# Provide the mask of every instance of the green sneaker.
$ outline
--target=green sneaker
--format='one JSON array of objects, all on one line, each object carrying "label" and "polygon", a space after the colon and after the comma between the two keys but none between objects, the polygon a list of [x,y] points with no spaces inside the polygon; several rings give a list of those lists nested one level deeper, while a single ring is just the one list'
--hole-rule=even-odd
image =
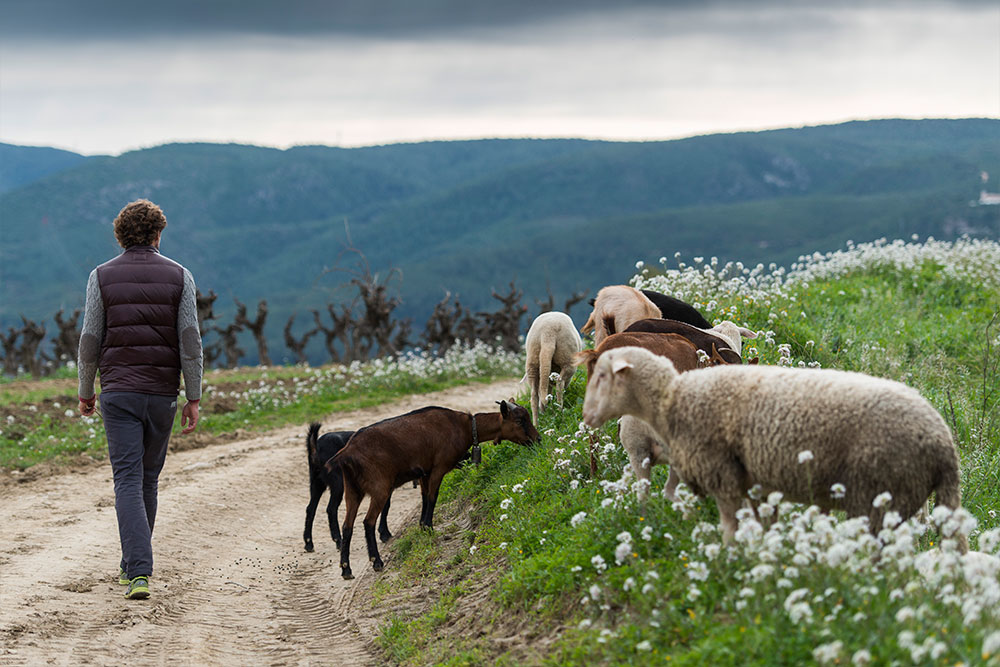
[{"label": "green sneaker", "polygon": [[120,567],[119,575],[119,579],[118,583],[121,585],[128,585],[131,580],[127,576],[125,570]]},{"label": "green sneaker", "polygon": [[148,581],[148,577],[144,576],[138,576],[130,580],[124,597],[128,599],[147,599],[150,595]]}]

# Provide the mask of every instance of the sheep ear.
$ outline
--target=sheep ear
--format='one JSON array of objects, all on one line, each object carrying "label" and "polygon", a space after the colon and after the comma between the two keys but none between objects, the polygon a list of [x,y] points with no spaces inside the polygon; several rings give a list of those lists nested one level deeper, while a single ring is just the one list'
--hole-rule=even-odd
[{"label": "sheep ear", "polygon": [[740,334],[745,338],[754,339],[757,337],[757,333],[746,328],[740,327],[739,330]]},{"label": "sheep ear", "polygon": [[612,362],[612,371],[616,374],[628,368],[633,368],[633,364],[631,364],[628,360],[621,358],[615,358]]}]

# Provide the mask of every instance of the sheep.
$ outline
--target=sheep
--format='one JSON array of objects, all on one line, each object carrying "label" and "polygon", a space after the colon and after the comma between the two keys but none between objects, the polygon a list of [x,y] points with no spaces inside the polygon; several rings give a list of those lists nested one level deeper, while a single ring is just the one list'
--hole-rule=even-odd
[{"label": "sheep", "polygon": [[[740,327],[731,321],[726,320],[712,328],[704,329],[693,326],[687,323],[669,319],[658,319],[652,318],[634,322],[625,329],[626,332],[674,333],[686,337],[701,349],[708,351],[712,343],[716,344],[719,354],[729,363],[741,363],[742,337],[753,339],[757,337],[756,333],[744,327]],[[735,351],[735,356],[731,355],[727,350]]]},{"label": "sheep", "polygon": [[342,467],[345,487],[346,513],[342,528],[341,568],[343,579],[353,579],[349,556],[354,523],[361,500],[367,495],[371,496],[369,508],[363,522],[368,553],[375,571],[381,571],[384,565],[375,542],[375,521],[394,488],[412,480],[420,480],[422,499],[420,526],[430,528],[440,485],[444,476],[464,460],[477,458],[479,442],[507,440],[526,446],[540,439],[527,410],[512,401],[499,401],[500,412],[471,414],[442,407],[430,406],[378,422],[357,431],[344,448],[326,464],[328,470],[337,465]]},{"label": "sheep", "polygon": [[[324,491],[329,487],[330,495],[326,510],[328,518],[330,533],[337,549],[341,548],[341,536],[337,515],[344,489],[343,476],[339,466],[335,466],[328,472],[324,463],[338,453],[347,443],[355,431],[335,431],[319,436],[321,425],[314,421],[309,427],[306,441],[310,488],[310,499],[306,509],[305,524],[303,536],[307,553],[315,550],[312,538],[312,529],[317,506]],[[390,503],[387,501],[380,518],[379,529],[380,538],[384,543],[393,537],[386,522]]]},{"label": "sheep", "polygon": [[561,405],[563,400],[563,392],[575,372],[574,355],[582,349],[582,341],[571,318],[563,312],[547,312],[540,315],[532,322],[525,340],[526,357],[525,374],[521,381],[529,380],[530,386],[530,403],[533,424],[537,427],[539,412],[545,408],[549,391],[549,376],[552,371],[559,373],[559,378],[555,385],[557,402]]},{"label": "sheep", "polygon": [[[672,466],[696,494],[713,496],[717,500],[723,537],[730,542],[737,527],[736,512],[752,486],[780,491],[791,501],[817,504],[824,510],[841,509],[851,516],[868,516],[871,531],[879,531],[885,511],[895,510],[904,520],[919,511],[933,491],[939,504],[955,510],[960,506],[959,461],[948,427],[934,408],[915,390],[897,382],[856,373],[832,370],[792,369],[769,366],[724,365],[679,375],[671,362],[640,348],[612,349],[599,358],[587,388],[583,411],[584,422],[593,427],[618,416],[631,415],[648,422],[666,445]],[[886,490],[892,496],[888,504],[874,502]],[[835,485],[843,485],[842,493],[830,493]],[[967,549],[967,541],[959,537],[959,549]]]},{"label": "sheep", "polygon": [[601,288],[594,300],[594,308],[587,321],[581,329],[581,334],[594,330],[594,346],[599,345],[605,337],[611,334],[624,331],[627,326],[636,321],[649,318],[659,318],[661,314],[657,306],[638,290],[626,285],[614,285]]},{"label": "sheep", "polygon": [[[588,383],[598,358],[608,350],[628,346],[642,347],[657,355],[671,360],[678,372],[693,370],[703,366],[729,362],[719,356],[715,340],[706,335],[708,350],[698,347],[690,340],[680,335],[642,332],[625,332],[608,336],[596,349],[580,352],[576,358],[578,363],[586,367]],[[670,464],[665,447],[650,426],[640,420],[630,416],[623,416],[620,422],[619,437],[622,445],[628,455],[633,472],[638,480],[650,480],[652,465]],[[668,498],[672,499],[679,480],[676,472],[671,468],[664,490]],[[639,499],[645,501],[646,493],[645,487],[639,486]],[[708,353],[706,361],[699,361],[698,350]],[[725,347],[725,352],[733,352]]]}]

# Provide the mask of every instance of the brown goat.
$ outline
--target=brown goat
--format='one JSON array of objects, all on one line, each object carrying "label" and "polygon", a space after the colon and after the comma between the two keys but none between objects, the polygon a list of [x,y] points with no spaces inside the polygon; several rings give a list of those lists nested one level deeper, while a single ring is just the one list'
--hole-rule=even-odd
[{"label": "brown goat", "polygon": [[682,336],[690,341],[699,349],[711,354],[712,346],[716,347],[718,356],[726,363],[733,364],[743,363],[739,353],[731,348],[729,343],[722,338],[692,325],[675,320],[650,318],[637,321],[626,327],[625,332],[645,332],[663,334],[674,334]]},{"label": "brown goat", "polygon": [[343,449],[326,465],[340,465],[344,473],[346,513],[342,528],[341,566],[344,579],[353,579],[349,558],[353,528],[361,500],[367,495],[372,499],[363,522],[369,558],[377,572],[383,569],[375,538],[376,522],[393,489],[412,480],[420,480],[422,499],[420,526],[430,528],[440,485],[445,474],[479,452],[469,453],[479,442],[508,440],[525,446],[541,439],[527,410],[512,401],[500,401],[499,413],[479,413],[474,415],[441,407],[431,406],[385,420],[358,430]]},{"label": "brown goat", "polygon": [[[588,380],[599,356],[608,349],[629,346],[642,347],[656,354],[671,359],[679,372],[696,369],[703,365],[699,363],[698,348],[695,343],[682,335],[641,332],[625,332],[610,335],[593,349],[580,352],[575,356],[576,364],[586,366]],[[714,348],[709,347],[705,352],[709,355]]]}]

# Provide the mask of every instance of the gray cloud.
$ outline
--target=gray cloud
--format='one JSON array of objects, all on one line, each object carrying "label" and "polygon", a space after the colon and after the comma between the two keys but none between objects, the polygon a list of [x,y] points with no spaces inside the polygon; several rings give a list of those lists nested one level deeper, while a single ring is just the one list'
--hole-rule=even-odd
[{"label": "gray cloud", "polygon": [[743,15],[748,9],[791,8],[798,10],[808,7],[833,11],[849,11],[856,8],[950,6],[988,6],[996,0],[850,0],[831,4],[826,0],[762,0],[751,4],[742,0],[530,0],[172,0],[164,2],[143,2],[139,0],[30,0],[4,0],[0,5],[0,35],[9,38],[69,37],[107,38],[116,36],[129,39],[138,35],[187,34],[213,34],[318,35],[322,34],[385,35],[438,35],[458,30],[498,28],[567,19],[586,14],[617,14],[639,9],[666,12],[681,10],[734,10]]}]

